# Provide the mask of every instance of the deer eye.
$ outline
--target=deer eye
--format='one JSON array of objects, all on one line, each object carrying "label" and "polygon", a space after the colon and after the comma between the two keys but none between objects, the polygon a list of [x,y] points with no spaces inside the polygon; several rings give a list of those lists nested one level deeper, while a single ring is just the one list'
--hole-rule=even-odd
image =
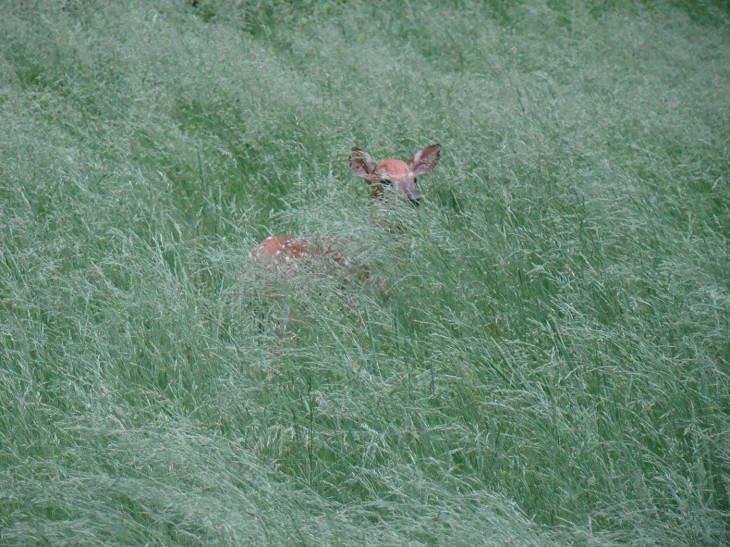
[{"label": "deer eye", "polygon": [[392,183],[392,181],[385,179],[384,179],[380,181],[382,185],[386,186],[390,186]]},{"label": "deer eye", "polygon": [[417,178],[413,178],[415,179],[413,181],[415,185],[417,182]]}]

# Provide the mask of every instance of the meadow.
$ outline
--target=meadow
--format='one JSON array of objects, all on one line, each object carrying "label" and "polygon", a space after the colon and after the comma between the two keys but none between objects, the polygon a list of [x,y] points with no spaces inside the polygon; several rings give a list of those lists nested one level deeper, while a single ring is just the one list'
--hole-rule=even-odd
[{"label": "meadow", "polygon": [[[718,545],[730,543],[730,184],[730,12],[725,2],[522,0],[399,2],[244,0],[25,1],[3,2],[0,24],[0,545],[116,545]],[[421,207],[370,205],[368,187],[347,168],[350,148],[360,146],[376,158],[405,158],[434,141],[443,146],[440,166],[420,180]],[[344,243],[351,258],[370,267],[369,279],[354,279],[330,265],[314,263],[305,276],[275,276],[249,259],[250,250],[268,234],[326,235]]]}]

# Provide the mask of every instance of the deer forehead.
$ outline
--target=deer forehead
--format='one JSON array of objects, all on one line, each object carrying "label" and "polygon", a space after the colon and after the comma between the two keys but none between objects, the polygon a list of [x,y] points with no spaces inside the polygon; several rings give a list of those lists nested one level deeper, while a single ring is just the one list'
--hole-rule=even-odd
[{"label": "deer forehead", "polygon": [[383,179],[408,180],[412,180],[415,176],[414,172],[407,163],[396,159],[382,160],[376,167],[375,173]]}]

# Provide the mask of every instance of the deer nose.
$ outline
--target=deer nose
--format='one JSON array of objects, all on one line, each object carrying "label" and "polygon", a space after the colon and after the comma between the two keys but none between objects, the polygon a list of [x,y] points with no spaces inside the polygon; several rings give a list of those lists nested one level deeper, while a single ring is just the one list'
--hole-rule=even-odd
[{"label": "deer nose", "polygon": [[404,185],[401,188],[403,193],[412,205],[416,206],[420,205],[421,197],[416,193],[415,188]]}]

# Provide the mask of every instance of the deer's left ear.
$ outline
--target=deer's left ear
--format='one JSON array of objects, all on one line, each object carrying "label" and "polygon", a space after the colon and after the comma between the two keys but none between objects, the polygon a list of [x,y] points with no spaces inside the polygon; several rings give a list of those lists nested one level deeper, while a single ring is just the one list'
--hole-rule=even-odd
[{"label": "deer's left ear", "polygon": [[415,175],[418,176],[425,174],[433,170],[437,165],[440,159],[440,144],[432,144],[416,152],[411,160],[408,162]]},{"label": "deer's left ear", "polygon": [[371,156],[366,152],[356,147],[353,147],[349,159],[349,165],[356,175],[364,179],[366,182],[371,183],[377,182],[380,178],[374,172],[376,166]]}]

